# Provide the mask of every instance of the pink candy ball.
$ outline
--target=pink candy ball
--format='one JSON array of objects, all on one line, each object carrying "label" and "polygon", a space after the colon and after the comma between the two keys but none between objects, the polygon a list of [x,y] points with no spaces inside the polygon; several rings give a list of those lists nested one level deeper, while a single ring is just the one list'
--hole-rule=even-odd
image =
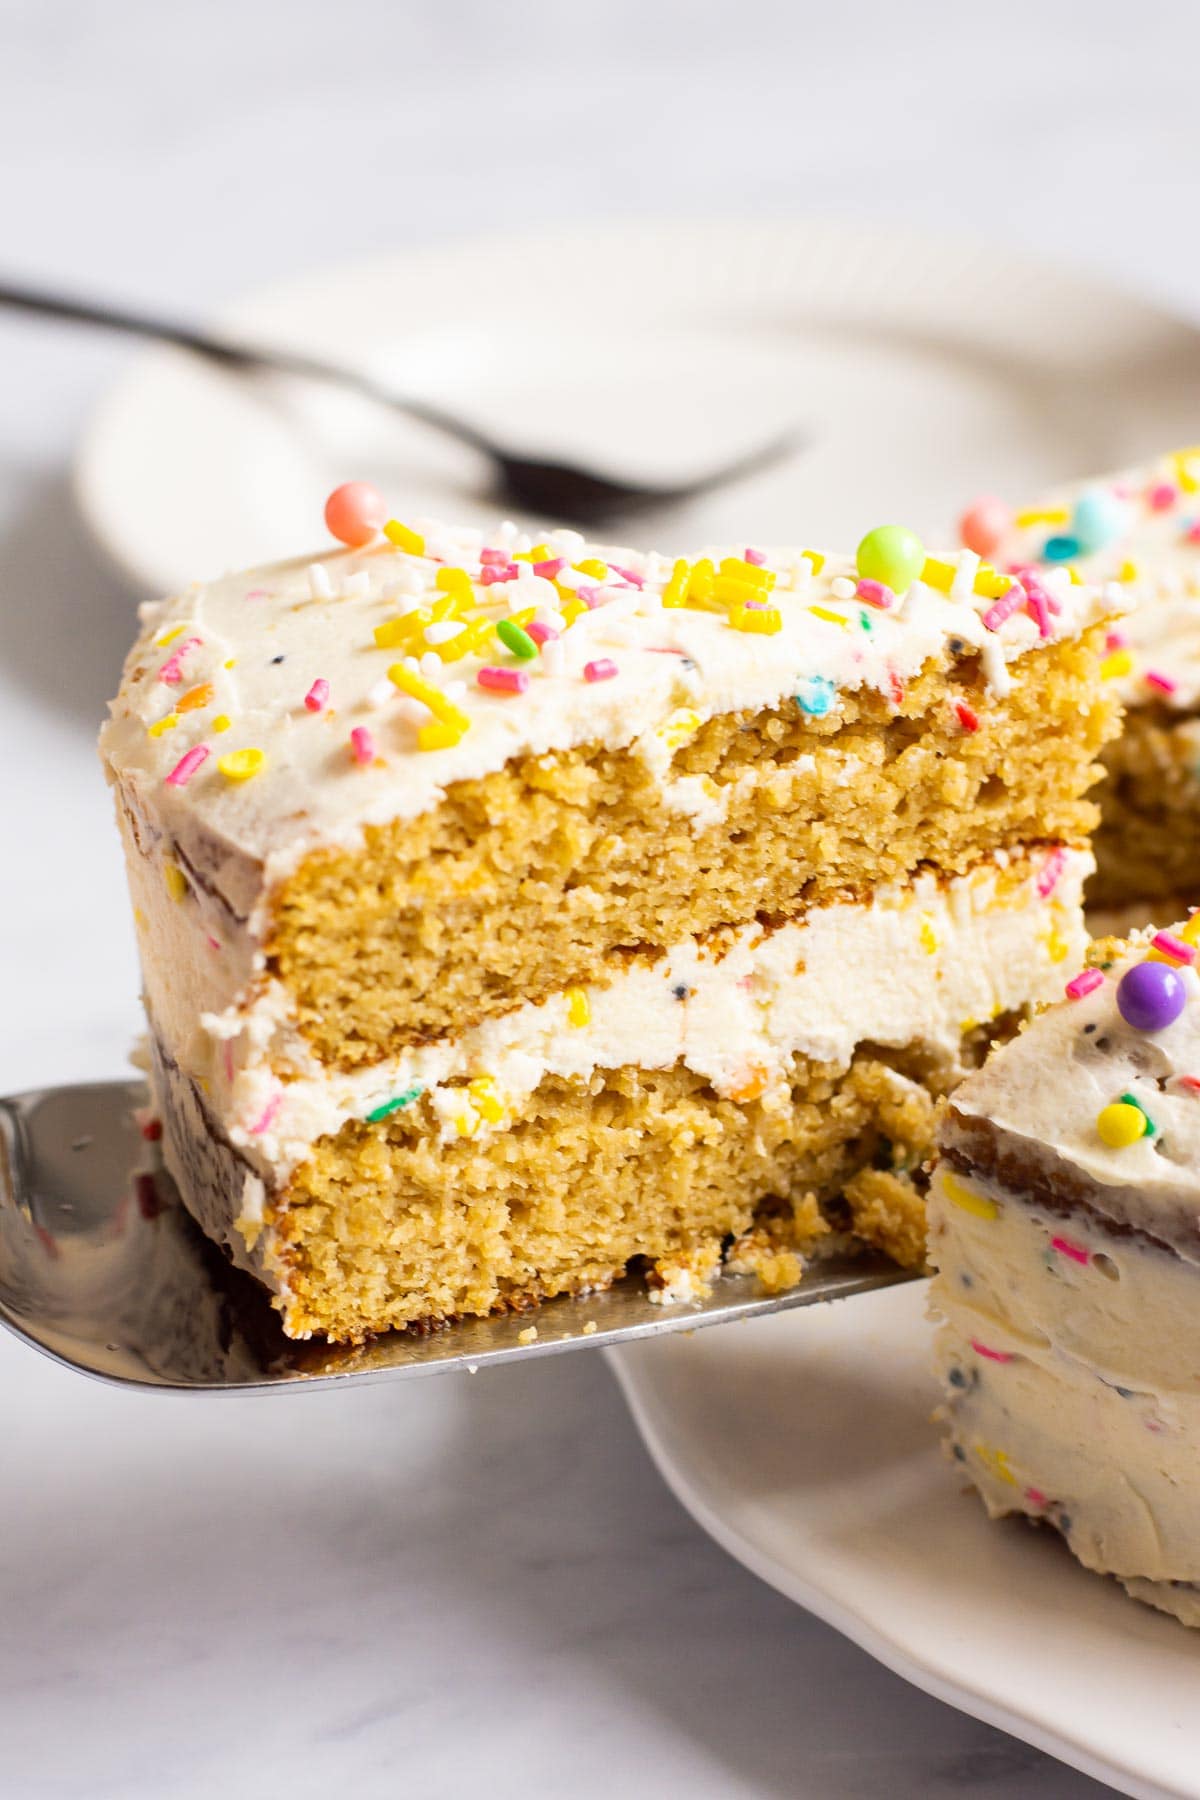
[{"label": "pink candy ball", "polygon": [[983,496],[975,501],[960,520],[959,531],[962,544],[983,558],[993,555],[1010,529],[1013,517],[1011,509],[1000,499],[992,496]]},{"label": "pink candy ball", "polygon": [[382,528],[388,517],[387,508],[382,496],[372,485],[362,482],[349,482],[340,486],[331,493],[325,505],[324,516],[327,527],[334,538],[351,547],[361,547],[369,543]]}]

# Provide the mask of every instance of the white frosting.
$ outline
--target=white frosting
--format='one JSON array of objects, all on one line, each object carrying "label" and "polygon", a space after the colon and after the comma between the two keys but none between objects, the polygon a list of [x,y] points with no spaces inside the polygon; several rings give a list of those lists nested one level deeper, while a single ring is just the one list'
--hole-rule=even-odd
[{"label": "white frosting", "polygon": [[[449,784],[497,771],[512,757],[590,743],[636,748],[649,763],[715,713],[795,702],[808,711],[836,710],[841,694],[869,686],[893,699],[925,667],[978,651],[991,686],[1005,688],[1008,664],[1042,642],[1035,619],[1019,608],[991,630],[984,623],[995,593],[976,592],[970,552],[952,574],[955,598],[918,581],[886,611],[857,597],[851,562],[831,557],[815,575],[812,558],[796,551],[765,552],[774,634],[736,629],[730,612],[663,606],[673,564],[661,555],[586,547],[573,533],[550,533],[543,542],[560,568],[556,585],[521,563],[519,579],[483,585],[480,534],[426,527],[424,555],[381,544],[229,577],[143,609],[143,628],[102,736],[102,751],[132,810],[177,845],[181,856],[252,926],[265,891],[316,846],[355,844],[365,825],[416,816],[438,804]],[[387,673],[404,658],[404,646],[377,647],[374,630],[447,598],[435,583],[459,570],[479,630],[479,653],[443,662],[448,619],[413,627],[411,665],[466,722],[455,743],[418,749],[418,731],[432,719],[425,702],[397,693]],[[1058,610],[1045,622],[1051,638],[1069,636],[1123,606],[1119,593],[1075,584],[1064,573],[1050,578]],[[518,663],[491,629],[495,621],[533,611],[534,623],[560,632],[532,660]],[[704,818],[715,803],[702,782],[669,783],[663,803]],[[262,769],[247,780],[230,779],[217,765],[221,755],[247,749],[263,752]],[[486,665],[529,679],[522,694],[488,692],[476,679]],[[370,733],[370,760],[360,767],[349,746],[354,729]],[[529,540],[502,526],[490,538],[515,556]],[[578,589],[596,604],[568,625],[563,610]],[[328,700],[313,712],[304,703],[315,680],[328,683]],[[189,751],[204,757],[185,782],[171,776]],[[615,664],[612,679],[588,680],[589,664]],[[606,566],[602,578],[579,567],[595,557]]]},{"label": "white frosting", "polygon": [[[1070,534],[1074,508],[1081,497],[1099,493],[1117,500],[1124,514],[1124,528],[1092,552],[1073,556],[1071,563],[1088,582],[1116,582],[1126,589],[1133,614],[1114,636],[1113,651],[1128,647],[1133,665],[1128,673],[1113,676],[1124,704],[1131,706],[1157,705],[1184,712],[1200,708],[1200,448],[1167,454],[1148,465],[1061,488],[1021,514],[995,555],[1001,567],[1039,562],[1048,537]],[[1167,689],[1154,681],[1155,676],[1166,677]]]},{"label": "white frosting", "polygon": [[[205,1090],[207,1106],[235,1146],[276,1181],[287,1176],[317,1139],[411,1091],[429,1095],[443,1137],[503,1131],[519,1116],[523,1101],[547,1075],[584,1079],[595,1070],[629,1065],[661,1070],[683,1063],[733,1099],[762,1095],[767,1105],[788,1105],[788,1069],[795,1055],[845,1067],[859,1043],[926,1046],[955,1071],[965,1030],[1058,993],[1085,953],[1080,891],[1093,862],[1085,851],[1039,849],[1011,865],[1003,855],[952,881],[922,874],[912,885],[879,891],[869,902],[825,905],[772,931],[755,924],[625,965],[612,978],[485,1021],[453,1040],[417,1047],[352,1074],[322,1067],[293,1025],[287,993],[277,982],[249,994],[238,992],[197,1018],[194,980],[179,975],[190,963],[203,976],[218,959],[195,928],[188,948],[190,908],[157,906],[160,936],[146,962],[150,1012],[170,1054]],[[484,1080],[483,1090],[450,1084]]]}]

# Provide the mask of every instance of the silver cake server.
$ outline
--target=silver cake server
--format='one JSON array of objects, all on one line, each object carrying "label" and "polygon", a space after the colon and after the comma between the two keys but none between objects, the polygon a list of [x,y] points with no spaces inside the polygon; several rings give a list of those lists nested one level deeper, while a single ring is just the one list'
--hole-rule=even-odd
[{"label": "silver cake server", "polygon": [[359,1348],[288,1341],[262,1288],[231,1268],[188,1217],[152,1146],[143,1139],[133,1113],[149,1098],[140,1083],[111,1082],[46,1089],[0,1099],[0,1321],[27,1343],[71,1368],[114,1384],[147,1389],[246,1392],[462,1370],[586,1346],[600,1346],[737,1320],[889,1286],[912,1276],[878,1256],[833,1255],[811,1268],[798,1289],[765,1296],[752,1276],[722,1275],[706,1300],[662,1305],[651,1301],[643,1280],[632,1275],[603,1293],[548,1301],[532,1312],[469,1320],[438,1331],[388,1333]]}]

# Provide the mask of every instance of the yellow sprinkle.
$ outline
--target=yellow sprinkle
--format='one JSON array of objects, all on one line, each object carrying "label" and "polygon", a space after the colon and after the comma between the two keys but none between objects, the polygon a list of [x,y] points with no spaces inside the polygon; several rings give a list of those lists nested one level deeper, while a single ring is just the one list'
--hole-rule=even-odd
[{"label": "yellow sprinkle", "polygon": [[436,590],[470,602],[474,602],[474,588],[469,575],[466,570],[460,567],[443,567],[438,570],[435,580]]},{"label": "yellow sprinkle", "polygon": [[429,608],[418,607],[403,616],[386,621],[374,628],[373,637],[378,648],[393,648],[398,647],[411,648],[415,640],[433,620],[433,613]]},{"label": "yellow sprinkle", "polygon": [[817,551],[806,549],[800,554],[811,562],[814,576],[820,575],[824,567],[826,559],[825,554]]},{"label": "yellow sprinkle", "polygon": [[214,691],[211,683],[206,682],[197,685],[185,692],[176,702],[176,710],[181,713],[203,708],[212,702]]},{"label": "yellow sprinkle", "polygon": [[266,765],[266,755],[260,748],[250,747],[227,753],[218,759],[217,766],[220,773],[229,780],[238,782],[247,780],[258,774]]},{"label": "yellow sprinkle", "polygon": [[1197,475],[1196,464],[1200,457],[1200,447],[1189,447],[1172,453],[1170,460],[1174,466],[1179,485],[1184,492],[1194,493],[1200,489],[1200,479]]},{"label": "yellow sprinkle", "polygon": [[1054,963],[1062,963],[1069,953],[1070,946],[1057,929],[1053,927],[1041,938],[1049,958]]},{"label": "yellow sprinkle", "polygon": [[185,629],[184,625],[179,625],[154,640],[156,648],[166,647],[179,638]]},{"label": "yellow sprinkle", "polygon": [[144,928],[146,924],[146,917],[142,909],[136,907],[132,910],[135,923],[139,928]]},{"label": "yellow sprinkle", "polygon": [[1124,648],[1113,652],[1101,660],[1100,673],[1102,679],[1108,680],[1123,677],[1131,673],[1134,667],[1134,660],[1131,652]]},{"label": "yellow sprinkle", "polygon": [[211,728],[214,733],[222,733],[230,729],[231,721],[228,716],[223,713],[214,717],[211,723]]},{"label": "yellow sprinkle", "polygon": [[941,1190],[951,1203],[970,1214],[985,1220],[992,1220],[998,1217],[1000,1209],[996,1202],[980,1193],[944,1168],[940,1175]]},{"label": "yellow sprinkle", "polygon": [[681,558],[674,563],[672,573],[663,590],[662,601],[664,608],[676,608],[684,605],[688,589],[689,577],[689,566],[686,560]]},{"label": "yellow sprinkle", "polygon": [[495,1124],[503,1118],[505,1109],[497,1091],[495,1080],[490,1075],[469,1080],[468,1089],[472,1103],[478,1113],[489,1123]]},{"label": "yellow sprinkle", "polygon": [[1183,941],[1193,946],[1200,947],[1200,910],[1191,916],[1186,923],[1181,926],[1175,934]]},{"label": "yellow sprinkle", "polygon": [[987,1466],[991,1468],[997,1477],[1009,1485],[1018,1486],[1016,1478],[1012,1473],[1006,1453],[1002,1450],[990,1447],[977,1440],[974,1447],[979,1458]]},{"label": "yellow sprinkle", "polygon": [[1013,585],[1013,578],[1006,574],[1000,573],[986,563],[979,566],[973,585],[973,591],[984,598],[998,599],[1008,592]]},{"label": "yellow sprinkle", "polygon": [[459,743],[465,733],[466,726],[459,726],[447,721],[435,721],[418,729],[418,746],[423,752],[453,747]]},{"label": "yellow sprinkle", "polygon": [[733,629],[747,633],[763,635],[774,635],[781,629],[782,621],[781,614],[777,608],[752,608],[739,604],[731,608],[729,614],[729,623]]},{"label": "yellow sprinkle", "polygon": [[921,576],[922,582],[942,592],[948,592],[956,575],[956,565],[947,561],[927,556],[922,569]]},{"label": "yellow sprinkle", "polygon": [[395,547],[414,555],[423,555],[425,550],[425,541],[423,536],[394,519],[387,522],[384,527],[384,534]]},{"label": "yellow sprinkle", "polygon": [[402,691],[426,705],[437,720],[456,729],[460,735],[468,729],[470,721],[466,714],[450,702],[441,690],[399,663],[391,666],[388,671],[389,678]]},{"label": "yellow sprinkle", "polygon": [[1122,563],[1117,578],[1124,583],[1130,583],[1136,581],[1139,575],[1138,565],[1129,559]]},{"label": "yellow sprinkle", "polygon": [[544,543],[533,546],[530,550],[513,554],[512,561],[517,562],[538,563],[553,559],[553,552],[550,546]]},{"label": "yellow sprinkle", "polygon": [[174,861],[168,860],[164,862],[164,877],[168,892],[174,901],[181,902],[186,898],[189,892],[189,883],[180,868]]},{"label": "yellow sprinkle", "polygon": [[178,714],[172,711],[148,727],[148,734],[153,738],[157,738],[175,727],[178,723]]},{"label": "yellow sprinkle", "polygon": [[236,665],[236,658],[230,658],[224,662],[223,667],[227,670],[232,670]]},{"label": "yellow sprinkle", "polygon": [[1072,585],[1082,585],[1083,579],[1077,568],[1073,565],[1067,565],[1067,573]]},{"label": "yellow sprinkle", "polygon": [[922,950],[928,955],[935,955],[939,948],[939,940],[931,920],[928,915],[923,915],[919,936],[919,940]]},{"label": "yellow sprinkle", "polygon": [[849,629],[849,621],[840,614],[820,605],[813,605],[808,609],[812,615],[845,629]]},{"label": "yellow sprinkle", "polygon": [[564,626],[568,628],[574,624],[578,618],[588,610],[584,603],[573,595],[569,600],[564,601],[561,608]]},{"label": "yellow sprinkle", "polygon": [[582,1028],[590,1022],[590,1004],[586,993],[582,988],[572,987],[566,991],[568,1022],[573,1028]]},{"label": "yellow sprinkle", "polygon": [[1058,526],[1069,522],[1069,513],[1067,508],[1033,508],[1016,514],[1014,523],[1018,529],[1026,529],[1036,525]]},{"label": "yellow sprinkle", "polygon": [[454,1121],[459,1137],[470,1138],[474,1136],[478,1129],[479,1123],[479,1115],[472,1109],[466,1106],[458,1115]]},{"label": "yellow sprinkle", "polygon": [[[608,565],[600,559],[592,558],[575,565],[579,571],[599,580],[606,578],[608,574]],[[537,560],[544,560],[540,556]]]},{"label": "yellow sprinkle", "polygon": [[681,708],[672,713],[657,729],[656,735],[668,748],[677,749],[689,740],[699,730],[701,723],[700,715],[690,708]]},{"label": "yellow sprinkle", "polygon": [[1116,1102],[1104,1107],[1097,1116],[1096,1123],[1097,1131],[1103,1143],[1113,1148],[1128,1148],[1146,1134],[1147,1126],[1146,1116],[1138,1107],[1125,1102]]}]

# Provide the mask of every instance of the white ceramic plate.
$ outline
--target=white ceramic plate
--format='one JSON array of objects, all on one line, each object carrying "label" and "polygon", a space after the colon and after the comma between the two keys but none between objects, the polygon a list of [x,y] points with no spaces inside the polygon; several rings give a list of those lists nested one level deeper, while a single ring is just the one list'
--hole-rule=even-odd
[{"label": "white ceramic plate", "polygon": [[[240,334],[356,362],[494,426],[525,446],[574,451],[615,469],[650,475],[686,474],[797,421],[811,433],[811,448],[779,469],[698,504],[692,515],[640,521],[629,532],[668,548],[715,540],[854,542],[869,525],[893,518],[933,533],[980,487],[1022,497],[1053,481],[1196,438],[1200,332],[1105,283],[1014,258],[993,246],[823,221],[614,226],[527,240],[505,239],[398,255],[366,266],[333,269],[243,300],[220,321]],[[474,456],[350,396],[298,383],[249,382],[165,349],[137,360],[95,413],[78,452],[77,491],[84,514],[105,551],[140,588],[156,591],[320,543],[322,500],[335,483],[354,476],[376,480],[400,514],[493,519]]]},{"label": "white ceramic plate", "polygon": [[895,1671],[939,1697],[1136,1796],[1200,1796],[1200,1635],[1127,1598],[1118,1585],[1080,1569],[1054,1534],[1015,1520],[993,1525],[943,1457],[929,1416],[938,1399],[930,1372],[924,1282],[690,1336],[678,1335],[608,1353],[643,1438],[668,1485],[706,1531],[757,1575],[840,1630]]}]

